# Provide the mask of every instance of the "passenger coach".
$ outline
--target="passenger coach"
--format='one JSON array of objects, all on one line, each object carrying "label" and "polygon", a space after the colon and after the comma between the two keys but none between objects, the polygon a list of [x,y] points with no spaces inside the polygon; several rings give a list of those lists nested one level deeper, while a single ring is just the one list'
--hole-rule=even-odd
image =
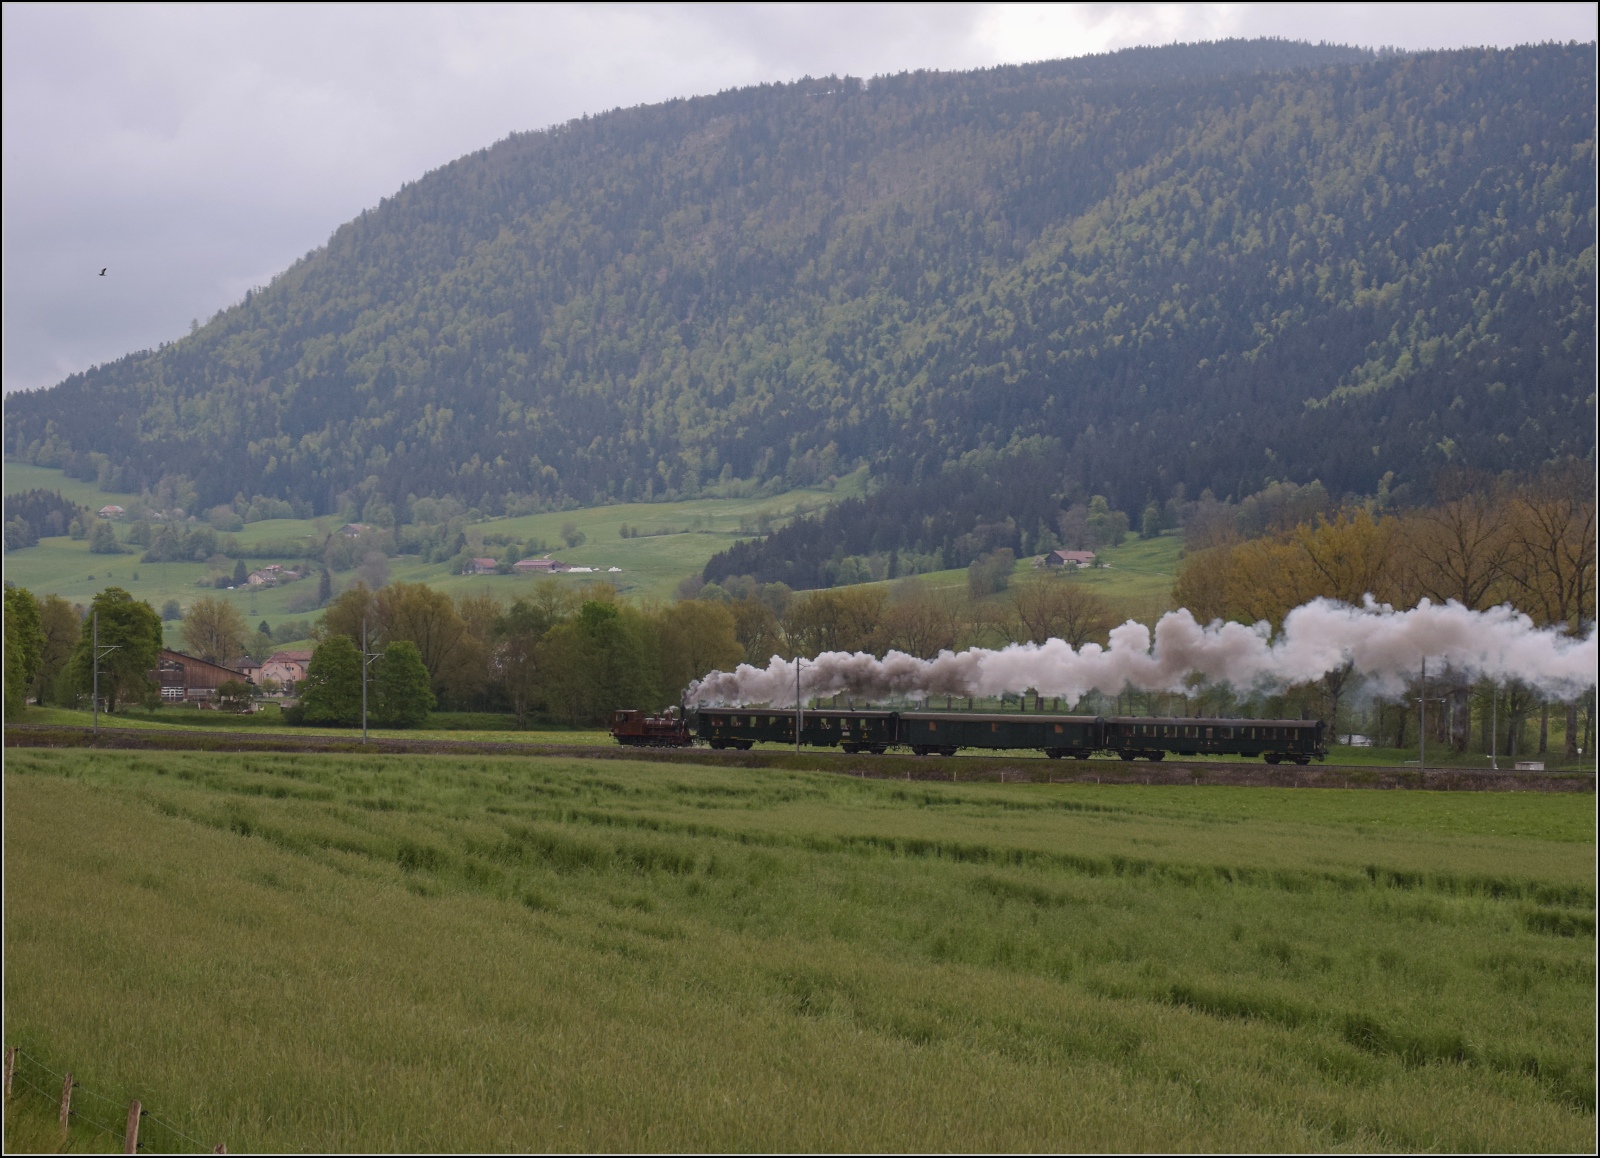
[{"label": "passenger coach", "polygon": [[1158,718],[1114,717],[1103,720],[1103,748],[1126,760],[1160,760],[1168,752],[1181,756],[1209,754],[1261,757],[1269,765],[1288,760],[1304,766],[1314,757],[1326,755],[1323,743],[1324,725],[1321,721],[1281,720],[1252,720],[1209,718]]}]

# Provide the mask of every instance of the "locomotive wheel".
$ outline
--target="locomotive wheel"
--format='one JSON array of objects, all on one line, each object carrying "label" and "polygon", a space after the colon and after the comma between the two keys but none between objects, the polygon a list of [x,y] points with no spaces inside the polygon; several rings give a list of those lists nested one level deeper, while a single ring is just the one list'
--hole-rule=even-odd
[{"label": "locomotive wheel", "polygon": [[840,746],[845,754],[855,754],[860,751],[860,745],[853,743],[845,743]]},{"label": "locomotive wheel", "polygon": [[1061,759],[1067,754],[1059,749],[1049,748],[1045,750],[1046,756],[1051,759]]},{"label": "locomotive wheel", "polygon": [[870,754],[881,755],[887,753],[887,745],[880,745],[874,744],[869,747]]},{"label": "locomotive wheel", "polygon": [[1302,766],[1308,765],[1310,761],[1310,757],[1296,757],[1294,761],[1297,765]]},{"label": "locomotive wheel", "polygon": [[1124,761],[1130,762],[1136,759],[1137,755],[1135,752],[1129,751],[1118,751],[1118,756]]},{"label": "locomotive wheel", "polygon": [[737,743],[736,747],[742,751],[749,751],[753,746],[753,741],[745,740]]},{"label": "locomotive wheel", "polygon": [[726,741],[716,740],[709,741],[709,746],[714,750],[724,750],[727,746]]},{"label": "locomotive wheel", "polygon": [[956,756],[957,748],[952,746],[938,748],[938,752],[941,756],[950,757]]},{"label": "locomotive wheel", "polygon": [[1090,753],[1085,751],[1086,752],[1076,752],[1072,754],[1075,759],[1080,760],[1086,760],[1090,757]]},{"label": "locomotive wheel", "polygon": [[1263,756],[1264,761],[1270,765],[1275,765],[1279,764],[1281,757],[1275,753],[1268,753]]},{"label": "locomotive wheel", "polygon": [[1165,751],[1152,751],[1145,754],[1147,759],[1151,761],[1158,762],[1164,759]]}]

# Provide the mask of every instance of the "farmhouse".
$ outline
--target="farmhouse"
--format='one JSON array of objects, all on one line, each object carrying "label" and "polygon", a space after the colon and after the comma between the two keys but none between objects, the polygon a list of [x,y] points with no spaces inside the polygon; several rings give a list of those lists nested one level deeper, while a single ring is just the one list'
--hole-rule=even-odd
[{"label": "farmhouse", "polygon": [[107,504],[98,510],[98,516],[103,519],[117,519],[123,517],[125,510],[122,506],[113,504]]},{"label": "farmhouse", "polygon": [[304,680],[312,652],[308,650],[277,651],[262,664],[258,674],[258,680],[271,679],[286,687]]},{"label": "farmhouse", "polygon": [[358,537],[369,529],[368,525],[360,523],[347,523],[340,527],[337,533],[345,537],[352,538]]},{"label": "farmhouse", "polygon": [[486,575],[495,574],[499,565],[497,560],[491,557],[475,557],[470,560],[466,573],[476,575]]},{"label": "farmhouse", "polygon": [[191,702],[204,704],[214,701],[218,686],[231,681],[250,682],[246,672],[168,649],[161,649],[157,669],[147,673],[148,677],[159,686],[162,700],[169,703]]},{"label": "farmhouse", "polygon": [[1064,567],[1075,569],[1088,566],[1092,566],[1096,558],[1095,552],[1090,551],[1054,550],[1044,556],[1044,566],[1049,567]]}]

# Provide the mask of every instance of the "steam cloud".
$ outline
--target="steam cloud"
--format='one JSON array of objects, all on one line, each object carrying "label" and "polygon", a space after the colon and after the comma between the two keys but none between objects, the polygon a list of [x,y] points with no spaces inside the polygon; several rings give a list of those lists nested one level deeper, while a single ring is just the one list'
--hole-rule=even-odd
[{"label": "steam cloud", "polygon": [[[1091,690],[1113,695],[1122,691],[1179,692],[1192,673],[1241,692],[1266,691],[1318,679],[1347,665],[1371,681],[1379,693],[1396,693],[1426,657],[1431,666],[1500,681],[1519,680],[1559,699],[1575,695],[1596,681],[1597,642],[1594,628],[1582,639],[1535,627],[1529,617],[1506,606],[1478,612],[1451,601],[1439,606],[1425,600],[1412,610],[1397,611],[1368,597],[1360,607],[1319,598],[1290,611],[1276,640],[1265,622],[1252,626],[1217,622],[1201,627],[1186,608],[1163,615],[1152,634],[1145,625],[1130,621],[1110,631],[1109,648],[1090,643],[1077,650],[1058,638],[1039,644],[1014,644],[998,650],[975,648],[924,660],[892,650],[880,659],[868,653],[828,652],[801,662],[801,696],[824,697],[841,693],[870,702],[896,697],[987,696],[1033,690],[1074,704]],[[689,702],[704,706],[795,705],[795,662],[774,656],[763,669],[745,663],[732,672],[714,671],[689,686]]]}]

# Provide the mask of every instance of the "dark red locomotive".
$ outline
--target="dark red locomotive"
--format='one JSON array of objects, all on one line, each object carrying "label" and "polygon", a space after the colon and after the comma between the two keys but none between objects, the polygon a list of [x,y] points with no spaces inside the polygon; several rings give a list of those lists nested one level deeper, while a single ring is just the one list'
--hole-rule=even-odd
[{"label": "dark red locomotive", "polygon": [[639,710],[618,710],[612,714],[611,733],[620,744],[631,746],[670,747],[691,746],[694,742],[687,720],[679,709],[669,708],[663,715],[651,716]]}]

